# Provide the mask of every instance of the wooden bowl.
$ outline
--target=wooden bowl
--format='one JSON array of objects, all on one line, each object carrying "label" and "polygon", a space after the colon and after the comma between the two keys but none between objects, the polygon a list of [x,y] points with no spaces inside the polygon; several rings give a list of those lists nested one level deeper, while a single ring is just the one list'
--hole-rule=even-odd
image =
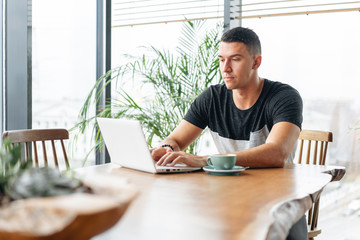
[{"label": "wooden bowl", "polygon": [[0,239],[5,239],[10,240],[17,239],[22,240],[49,239],[53,240],[62,239],[88,239],[107,230],[117,223],[137,194],[135,188],[128,184],[122,179],[113,175],[92,175],[83,179],[85,184],[93,188],[94,194],[80,193],[54,197],[35,198],[15,201],[0,209]]}]

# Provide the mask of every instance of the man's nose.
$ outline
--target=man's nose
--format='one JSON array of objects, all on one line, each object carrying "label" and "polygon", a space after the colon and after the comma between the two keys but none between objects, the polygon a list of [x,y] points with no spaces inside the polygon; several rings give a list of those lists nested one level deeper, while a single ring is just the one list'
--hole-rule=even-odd
[{"label": "man's nose", "polygon": [[224,61],[223,70],[223,72],[231,72],[231,65],[229,61]]}]

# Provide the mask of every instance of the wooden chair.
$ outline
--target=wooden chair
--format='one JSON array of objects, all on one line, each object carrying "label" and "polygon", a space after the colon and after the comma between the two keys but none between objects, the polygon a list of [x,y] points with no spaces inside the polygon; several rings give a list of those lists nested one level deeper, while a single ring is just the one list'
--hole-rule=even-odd
[{"label": "wooden chair", "polygon": [[46,150],[46,142],[51,142],[51,143],[55,165],[58,169],[59,167],[58,160],[55,145],[55,140],[60,140],[66,167],[66,169],[70,169],[70,167],[67,156],[63,140],[69,139],[69,132],[65,129],[29,129],[25,130],[21,130],[5,131],[3,134],[3,140],[7,138],[13,144],[21,144],[23,149],[25,146],[25,159],[29,159],[31,154],[30,149],[32,142],[33,144],[33,153],[35,161],[35,165],[39,167],[38,146],[37,142],[41,142],[43,154],[44,165],[48,167],[48,156]]},{"label": "wooden chair", "polygon": [[[332,132],[322,131],[306,130],[302,130],[299,137],[300,143],[298,163],[300,164],[302,163],[318,165],[325,165],[326,155],[327,151],[328,143],[333,141],[333,136]],[[312,240],[321,233],[321,229],[317,229],[317,225],[319,210],[319,206],[320,196],[310,209],[308,213],[308,238]],[[306,157],[303,157],[304,142],[308,142],[307,143]],[[320,147],[318,146],[320,142]]]}]

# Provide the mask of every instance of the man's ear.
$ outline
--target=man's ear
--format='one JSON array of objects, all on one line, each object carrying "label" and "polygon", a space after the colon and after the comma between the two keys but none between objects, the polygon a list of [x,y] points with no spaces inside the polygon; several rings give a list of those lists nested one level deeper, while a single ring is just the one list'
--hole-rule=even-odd
[{"label": "man's ear", "polygon": [[252,69],[256,70],[257,69],[260,67],[262,61],[262,57],[261,55],[258,55],[254,56],[254,61]]}]

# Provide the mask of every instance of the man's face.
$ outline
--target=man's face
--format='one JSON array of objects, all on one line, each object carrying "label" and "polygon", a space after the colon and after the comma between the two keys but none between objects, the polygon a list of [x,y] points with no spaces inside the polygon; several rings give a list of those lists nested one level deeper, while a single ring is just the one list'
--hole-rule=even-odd
[{"label": "man's face", "polygon": [[232,90],[234,89],[245,88],[256,72],[254,71],[258,68],[257,57],[262,58],[258,55],[253,58],[248,51],[245,44],[240,42],[220,42],[219,52],[220,68],[223,79],[225,84],[227,88]]}]

